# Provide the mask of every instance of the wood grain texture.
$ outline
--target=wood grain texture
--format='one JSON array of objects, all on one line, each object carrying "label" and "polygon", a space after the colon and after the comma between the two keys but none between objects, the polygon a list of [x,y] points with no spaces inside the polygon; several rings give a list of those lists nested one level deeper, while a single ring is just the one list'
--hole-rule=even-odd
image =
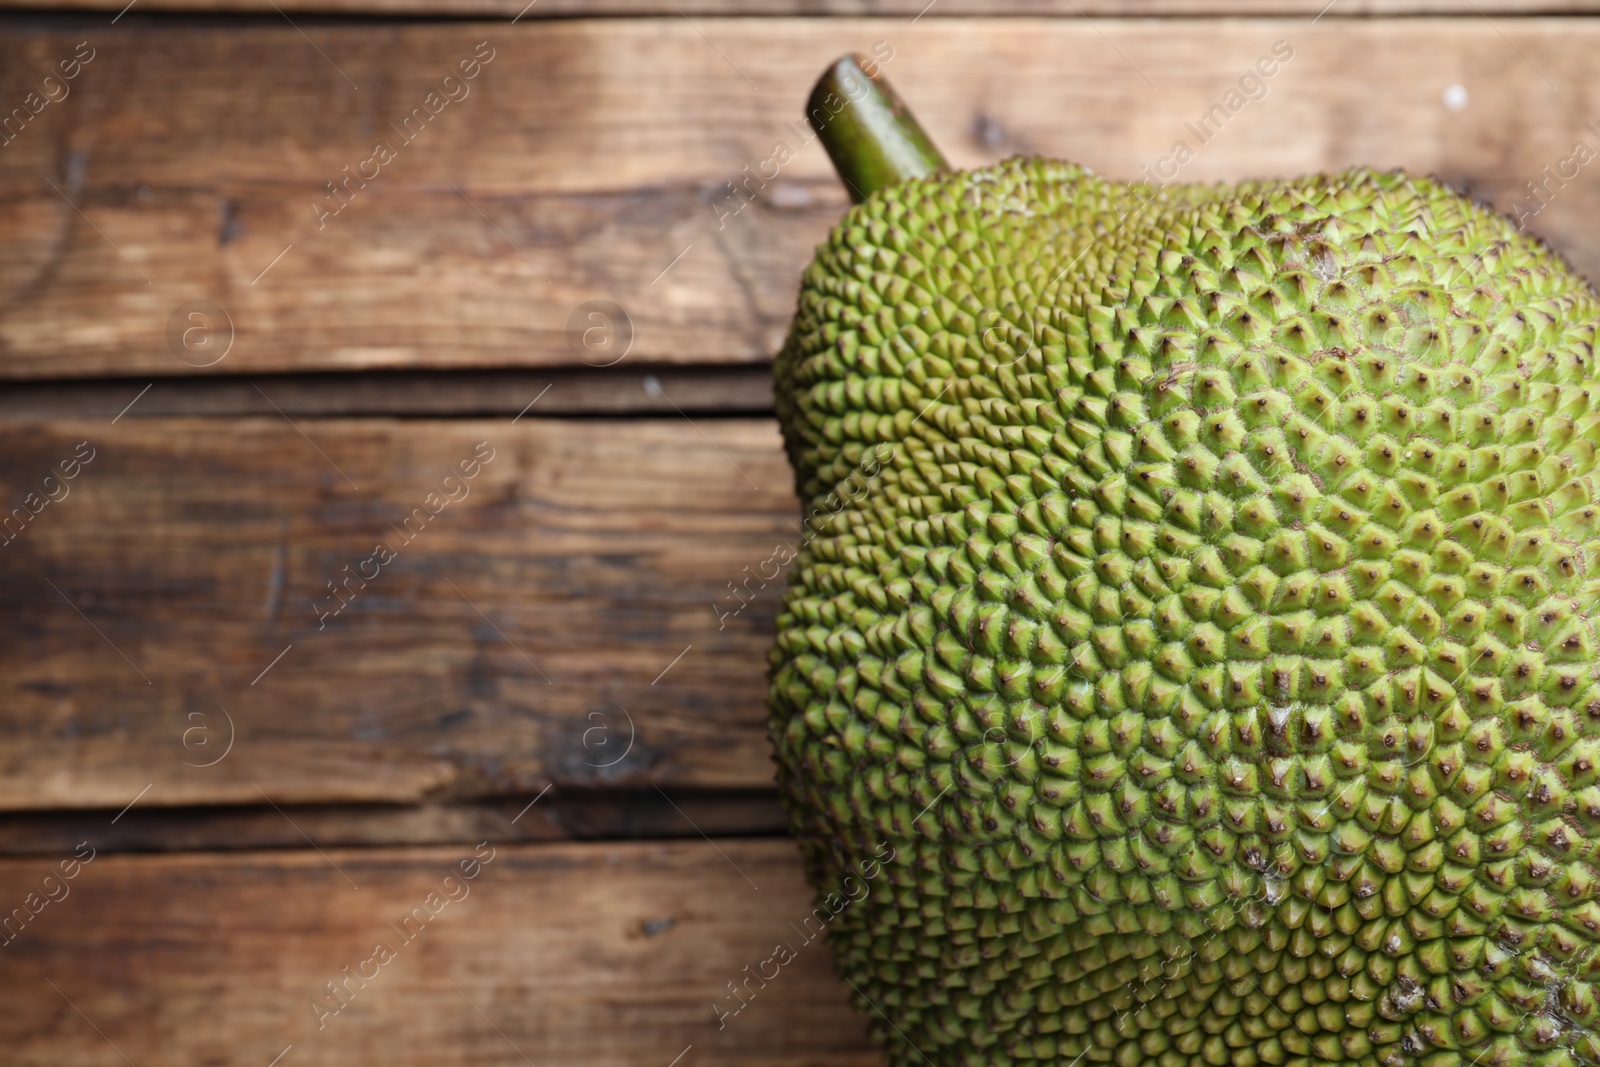
[{"label": "wood grain texture", "polygon": [[[774,548],[798,538],[798,511],[775,425],[766,419],[545,419],[492,420],[169,419],[0,423],[0,502],[39,512],[6,528],[0,596],[0,734],[0,809],[109,808],[207,804],[400,803],[536,793],[546,786],[764,789],[773,777],[764,726],[765,654],[780,586]],[[478,441],[494,451],[458,503],[443,502],[451,467],[479,453]],[[87,441],[96,454],[70,482],[44,480]],[[397,555],[387,564],[368,563],[380,541]],[[729,583],[746,581],[748,607],[740,607]]]},{"label": "wood grain texture", "polygon": [[[0,1016],[0,1039],[14,1067],[123,1063],[169,1067],[264,1067],[291,1045],[279,1067],[383,1064],[387,1067],[523,1067],[527,1062],[595,1067],[666,1067],[690,1045],[681,1067],[866,1067],[881,1062],[865,1041],[866,1019],[852,1010],[820,936],[807,945],[794,930],[813,908],[790,841],[731,841],[655,844],[496,846],[473,880],[443,883],[474,848],[133,857],[95,856],[4,948],[8,1010]],[[753,972],[785,941],[797,955],[720,1030],[712,1004],[735,1002],[727,986]],[[0,907],[22,906],[53,867],[45,858],[0,861]],[[345,981],[347,968],[376,977],[350,981],[342,1010],[322,1016],[312,1004],[338,1005],[324,983]],[[405,942],[393,929],[415,906],[424,908]],[[391,961],[369,965],[378,942],[390,947]],[[425,902],[431,893],[442,903],[430,917]]]},{"label": "wood grain texture", "polygon": [[[859,0],[775,0],[769,4],[747,0],[687,0],[674,4],[658,0],[538,0],[531,4],[526,0],[280,0],[278,7],[288,11],[332,14],[518,18],[522,21],[575,17],[736,16],[789,17],[918,17],[929,19],[1020,16],[1150,17],[1155,16],[1315,16],[1329,6],[1327,0],[1007,0]],[[1339,0],[1326,14],[1331,18],[1370,15],[1510,15],[1584,13],[1597,10],[1593,0],[1427,0]],[[212,13],[273,13],[273,6],[265,0],[142,0],[136,11]],[[122,7],[113,0],[0,0],[0,8],[48,9],[62,11],[117,11]]]},{"label": "wood grain texture", "polygon": [[[586,300],[611,299],[632,318],[631,360],[707,364],[763,363],[778,346],[809,251],[845,206],[819,145],[799,134],[800,102],[819,68],[837,53],[883,41],[895,54],[885,68],[956,164],[968,166],[1023,151],[1072,157],[1124,178],[1158,162],[1278,39],[1291,43],[1295,57],[1182,168],[1181,180],[1241,179],[1367,164],[1436,173],[1508,208],[1527,183],[1571,155],[1576,140],[1599,149],[1600,87],[1589,74],[1600,23],[1568,18],[1473,18],[1450,19],[1035,19],[642,19],[365,27],[311,25],[307,39],[289,27],[102,26],[69,98],[47,106],[0,153],[0,294],[0,376],[31,377],[195,373],[168,349],[168,319],[183,302],[210,299],[228,310],[237,339],[227,358],[205,372],[581,365],[588,353],[568,347],[568,321]],[[1585,169],[1529,223],[1587,272],[1600,271],[1600,186]],[[0,101],[20,99],[87,34],[18,28],[0,82]],[[408,143],[393,127],[485,40],[496,57]],[[372,156],[379,140],[397,154],[331,218],[325,185]],[[735,217],[729,182],[760,171],[781,142],[795,154]]]}]

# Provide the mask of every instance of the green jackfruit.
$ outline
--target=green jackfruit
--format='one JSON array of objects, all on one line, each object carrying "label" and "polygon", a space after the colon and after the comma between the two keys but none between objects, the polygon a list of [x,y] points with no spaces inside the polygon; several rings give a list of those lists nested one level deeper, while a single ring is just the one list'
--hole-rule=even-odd
[{"label": "green jackfruit", "polygon": [[812,885],[844,904],[828,927],[837,961],[893,1065],[1413,1064],[1422,1067],[1600,1064],[1600,692],[1595,663],[1600,534],[1595,293],[1553,254],[1501,216],[1429,180],[1365,170],[1235,186],[1123,185],[1066,162],[1020,159],[963,174],[940,170],[868,190],[815,254],[776,371],[777,408],[807,520],[771,652],[770,722],[781,786]]}]

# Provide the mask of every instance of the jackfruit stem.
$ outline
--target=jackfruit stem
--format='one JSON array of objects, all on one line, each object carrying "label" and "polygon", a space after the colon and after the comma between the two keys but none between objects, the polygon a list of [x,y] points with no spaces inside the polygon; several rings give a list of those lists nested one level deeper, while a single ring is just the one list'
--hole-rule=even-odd
[{"label": "jackfruit stem", "polygon": [[860,203],[882,188],[948,168],[947,162],[885,79],[877,64],[856,54],[844,55],[831,64],[814,87],[807,104],[808,121],[820,137],[840,177],[849,190],[853,201]]}]

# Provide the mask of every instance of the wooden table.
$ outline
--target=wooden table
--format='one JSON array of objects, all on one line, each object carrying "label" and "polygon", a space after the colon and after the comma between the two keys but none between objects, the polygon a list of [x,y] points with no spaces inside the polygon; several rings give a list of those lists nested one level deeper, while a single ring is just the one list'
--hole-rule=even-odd
[{"label": "wooden table", "polygon": [[[1151,170],[1204,181],[1372,164],[1436,173],[1517,214],[1591,276],[1600,273],[1600,125],[1594,0],[1137,0],[603,0],[117,0],[20,0],[1,20],[0,132],[0,503],[24,509],[1,526],[0,851],[1,1046],[7,1064],[158,1065],[864,1065],[878,1062],[818,941],[735,1015],[731,991],[810,908],[775,793],[763,723],[764,659],[780,585],[751,577],[798,529],[767,378],[809,252],[846,205],[820,149],[798,125],[806,89],[829,58],[879,43],[888,74],[958,165],[1030,151],[1068,156],[1120,177]],[[1267,77],[1248,75],[1275,48],[1293,53]]]}]

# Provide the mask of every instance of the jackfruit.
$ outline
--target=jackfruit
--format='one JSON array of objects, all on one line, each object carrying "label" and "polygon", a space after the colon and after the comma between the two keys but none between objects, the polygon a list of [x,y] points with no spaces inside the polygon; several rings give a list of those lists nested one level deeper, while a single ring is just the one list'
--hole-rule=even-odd
[{"label": "jackfruit", "polygon": [[1595,293],[1555,255],[1502,216],[1428,179],[1364,170],[1231,186],[1122,184],[1070,163],[1026,157],[963,173],[944,167],[877,80],[821,132],[860,199],[817,250],[775,371],[778,414],[807,520],[770,653],[770,727],[781,788],[812,885],[841,907],[828,926],[836,961],[893,1065],[1415,1064],[1421,1067],[1600,1064],[1600,693],[1595,664],[1600,525]]}]

